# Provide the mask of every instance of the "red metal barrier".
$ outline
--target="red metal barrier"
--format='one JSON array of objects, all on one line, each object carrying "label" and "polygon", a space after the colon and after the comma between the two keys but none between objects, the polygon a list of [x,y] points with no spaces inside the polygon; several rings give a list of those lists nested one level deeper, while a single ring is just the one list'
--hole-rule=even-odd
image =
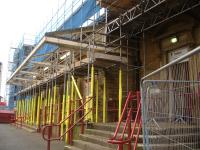
[{"label": "red metal barrier", "polygon": [[[131,143],[134,139],[134,145],[133,149],[136,150],[137,145],[138,141],[139,134],[141,130],[142,123],[141,118],[141,109],[140,94],[141,93],[137,92],[134,94],[131,93],[133,92],[129,92],[123,109],[121,116],[116,128],[114,135],[111,139],[108,140],[109,143],[114,144],[118,144],[118,150],[123,150],[123,145],[126,144],[128,145],[128,150],[131,150]],[[121,134],[119,138],[118,136],[120,127],[121,127],[123,119],[125,118],[127,109],[128,110],[128,114],[125,120],[126,120]],[[133,108],[132,109],[133,103],[132,105],[133,100],[136,100],[137,104],[136,112]],[[134,110],[136,113],[136,115],[133,123],[131,123],[132,117]],[[125,132],[127,132],[127,138],[124,138]],[[138,127],[135,126],[139,125],[138,126]],[[135,135],[133,134],[136,133]]]},{"label": "red metal barrier", "polygon": [[4,110],[0,110],[0,123],[13,123],[14,121],[15,116],[15,112],[14,111]]},{"label": "red metal barrier", "polygon": [[[43,139],[47,141],[47,150],[50,150],[51,145],[51,141],[58,140],[60,140],[68,133],[72,134],[72,129],[79,123],[81,123],[82,127],[81,132],[83,132],[84,124],[83,119],[84,121],[85,116],[87,116],[92,110],[92,109],[86,113],[87,114],[82,113],[82,117],[79,119],[74,123],[70,124],[70,121],[69,122],[69,128],[62,134],[64,135],[61,135],[55,138],[52,138],[52,133],[51,135],[53,127],[59,127],[60,129],[61,124],[63,124],[66,120],[71,120],[69,119],[73,118],[74,114],[77,113],[84,112],[84,106],[92,100],[92,97],[89,97],[89,99],[87,101],[83,102],[84,103],[75,110],[68,116],[63,120],[57,124],[52,124],[44,126],[44,128],[42,130],[42,135]],[[69,135],[69,143],[72,143],[72,135]],[[46,138],[45,133],[47,133],[47,137]]]}]

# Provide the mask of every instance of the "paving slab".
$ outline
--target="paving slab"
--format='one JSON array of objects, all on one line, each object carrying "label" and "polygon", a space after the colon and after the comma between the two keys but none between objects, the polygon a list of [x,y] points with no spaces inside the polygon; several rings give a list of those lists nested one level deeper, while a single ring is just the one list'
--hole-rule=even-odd
[{"label": "paving slab", "polygon": [[[6,124],[0,124],[0,150],[46,150],[47,148],[47,146],[46,141],[43,140],[41,134],[39,133],[31,133],[24,130],[20,128],[18,128],[12,125]],[[64,142],[62,141],[53,141],[51,145],[51,150],[64,150]]]}]

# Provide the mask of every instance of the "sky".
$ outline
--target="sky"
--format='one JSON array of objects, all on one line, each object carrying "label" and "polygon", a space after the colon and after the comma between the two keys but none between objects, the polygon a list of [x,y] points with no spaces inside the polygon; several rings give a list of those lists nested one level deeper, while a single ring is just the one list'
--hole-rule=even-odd
[{"label": "sky", "polygon": [[17,43],[21,40],[24,34],[33,36],[37,34],[42,29],[58,8],[64,1],[65,0],[3,0],[1,1],[0,2],[0,20],[1,18],[0,27],[0,62],[4,63],[3,64],[2,76],[1,95],[1,96],[5,97],[6,95],[6,87],[5,85],[8,73],[8,56],[10,55],[9,50],[10,52],[10,47],[17,47]]}]

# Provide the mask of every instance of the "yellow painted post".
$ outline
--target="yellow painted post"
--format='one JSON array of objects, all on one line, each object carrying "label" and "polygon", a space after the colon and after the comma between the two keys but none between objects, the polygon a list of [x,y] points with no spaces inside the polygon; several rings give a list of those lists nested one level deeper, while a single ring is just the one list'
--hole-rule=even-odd
[{"label": "yellow painted post", "polygon": [[[69,86],[70,82],[67,82],[66,93],[66,116],[69,116],[69,107],[70,103],[69,100],[70,102],[69,91]],[[69,125],[69,121],[68,118],[65,122],[66,129],[68,129]],[[66,134],[65,139],[66,143],[70,142],[69,141],[68,134]]]},{"label": "yellow painted post", "polygon": [[99,104],[98,99],[98,78],[96,81],[96,85],[95,83],[96,87],[96,91],[95,89],[96,93],[96,123],[98,123],[98,102]]},{"label": "yellow painted post", "polygon": [[73,112],[74,106],[74,84],[75,83],[71,82],[71,91],[70,102],[69,100],[70,104],[70,110],[71,108],[70,113]]},{"label": "yellow painted post", "polygon": [[23,116],[24,118],[24,113],[25,109],[24,111],[25,107],[24,99],[22,99],[21,104],[20,116]]},{"label": "yellow painted post", "polygon": [[38,128],[39,125],[40,116],[40,112],[41,98],[40,93],[38,93],[38,97],[37,106],[37,117],[36,124]]},{"label": "yellow painted post", "polygon": [[[54,92],[53,103],[53,123],[55,123],[55,119],[56,111],[56,100],[57,92],[57,88],[55,84],[54,88]],[[57,112],[57,114],[58,114],[58,113]]]},{"label": "yellow painted post", "polygon": [[93,100],[94,92],[94,67],[92,63],[91,72],[91,84],[90,93],[90,97],[92,97],[92,98],[89,104],[90,104],[90,108],[88,108],[93,110],[91,111],[89,117],[90,115],[91,122],[94,122],[93,109],[93,105],[94,101],[93,103],[94,99]]},{"label": "yellow painted post", "polygon": [[16,117],[19,117],[20,107],[20,102],[19,104],[20,100],[17,100],[16,105]]},{"label": "yellow painted post", "polygon": [[16,116],[18,116],[18,111],[19,109],[18,104],[19,98],[16,102]]},{"label": "yellow painted post", "polygon": [[18,101],[17,102],[17,117],[22,116],[20,115],[21,107],[21,103],[22,99]]},{"label": "yellow painted post", "polygon": [[[77,93],[75,91],[74,100],[74,110],[78,109],[77,108]],[[75,112],[74,117],[74,122],[76,122],[77,114]]]},{"label": "yellow painted post", "polygon": [[121,115],[122,109],[122,71],[120,66],[119,73],[119,95],[118,99],[119,97],[119,102],[118,107],[119,105],[118,112],[118,120],[119,120]]},{"label": "yellow painted post", "polygon": [[26,103],[26,119],[27,117],[26,121],[28,125],[29,117],[29,107],[28,103],[29,105],[28,101],[29,102],[27,98]]},{"label": "yellow painted post", "polygon": [[30,109],[31,113],[31,122],[30,122],[32,126],[33,124],[33,120],[34,116],[33,118],[34,114],[34,96],[32,94],[31,99],[31,105]]},{"label": "yellow painted post", "polygon": [[106,121],[107,112],[106,109],[107,109],[106,106],[106,77],[104,77],[104,81],[103,94],[103,123],[107,122]]},{"label": "yellow painted post", "polygon": [[52,105],[51,101],[52,99],[51,98],[51,94],[50,87],[49,87],[48,100],[48,112],[47,110],[48,114],[48,118],[47,116],[48,120],[47,118],[48,122],[48,124],[50,124],[51,116],[51,103]]},{"label": "yellow painted post", "polygon": [[[43,124],[47,123],[48,117],[48,102],[47,91],[46,89],[46,93],[45,96],[46,94],[45,99],[45,105],[44,110],[45,108],[44,113],[43,118],[44,116],[43,120]],[[45,113],[46,111],[46,115]],[[45,121],[46,119],[46,123]]]},{"label": "yellow painted post", "polygon": [[33,120],[34,126],[36,121],[35,120],[35,115],[37,111],[36,106],[36,96],[35,94],[34,103],[34,109]]},{"label": "yellow painted post", "polygon": [[73,82],[78,95],[81,100],[82,98],[82,97],[79,90],[75,80],[73,76],[71,76],[72,80],[72,82]]},{"label": "yellow painted post", "polygon": [[27,112],[26,110],[27,118],[27,125],[29,122],[29,99],[26,100],[27,106]]},{"label": "yellow painted post", "polygon": [[29,123],[31,126],[32,118],[32,95],[29,101],[29,112],[30,116]]},{"label": "yellow painted post", "polygon": [[[61,120],[62,122],[65,118],[65,112],[66,108],[65,110],[66,106],[65,108],[67,96],[67,90],[68,86],[67,88],[68,84],[68,81],[66,81],[66,88],[64,92],[63,93],[62,107],[62,111]],[[64,133],[64,123],[62,123],[61,126],[61,134],[60,132],[61,136],[60,134],[61,137]]]}]

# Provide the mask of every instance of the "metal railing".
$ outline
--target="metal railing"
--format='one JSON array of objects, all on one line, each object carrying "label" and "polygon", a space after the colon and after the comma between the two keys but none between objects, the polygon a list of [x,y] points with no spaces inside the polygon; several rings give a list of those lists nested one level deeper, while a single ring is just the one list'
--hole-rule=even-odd
[{"label": "metal railing", "polygon": [[[60,140],[68,133],[72,134],[72,130],[77,124],[81,123],[81,133],[85,132],[84,131],[84,119],[92,110],[92,109],[88,111],[84,115],[84,111],[86,104],[88,104],[93,98],[94,97],[89,97],[87,98],[89,99],[84,102],[75,110],[70,113],[69,116],[68,116],[57,124],[52,124],[44,126],[42,130],[42,136],[45,141],[47,141],[47,150],[50,150],[51,145],[51,141]],[[82,114],[80,118],[74,123],[73,124],[69,124],[69,126],[63,134],[58,136],[59,137],[52,137],[52,133],[53,127],[58,127],[60,128],[62,124],[68,120],[69,120],[73,117],[75,113],[79,113],[82,112]],[[72,143],[73,138],[69,138],[69,143]],[[69,137],[73,137],[71,136],[73,135],[69,136]],[[47,136],[44,135],[46,134]]]},{"label": "metal railing", "polygon": [[[140,132],[142,123],[141,116],[141,107],[140,96],[140,92],[136,92],[136,94],[134,94],[131,92],[129,92],[123,109],[120,119],[117,125],[116,129],[112,138],[108,140],[109,143],[114,144],[118,144],[118,150],[123,150],[124,146],[124,144],[127,144],[128,146],[128,150],[131,150],[131,144],[134,139],[134,144],[133,149],[136,150],[138,141],[138,139]],[[136,109],[133,108],[133,102],[136,101],[137,105]],[[133,117],[133,113],[136,113],[133,123],[132,122]],[[123,127],[122,131],[119,135],[120,127],[124,126]],[[123,119],[125,119],[126,120],[123,126]],[[128,114],[127,112],[128,110]],[[126,137],[125,135],[126,133]]]},{"label": "metal railing", "polygon": [[187,149],[200,149],[199,135],[200,131],[199,125],[200,127],[200,100],[199,102],[200,94],[200,68],[199,70],[200,62],[200,45],[192,50],[188,50],[188,52],[177,59],[173,60],[164,66],[158,69],[142,78],[141,85],[142,104],[143,136],[144,137],[143,141],[145,150],[162,149],[174,149],[178,150]]}]

